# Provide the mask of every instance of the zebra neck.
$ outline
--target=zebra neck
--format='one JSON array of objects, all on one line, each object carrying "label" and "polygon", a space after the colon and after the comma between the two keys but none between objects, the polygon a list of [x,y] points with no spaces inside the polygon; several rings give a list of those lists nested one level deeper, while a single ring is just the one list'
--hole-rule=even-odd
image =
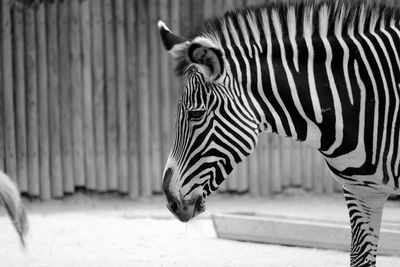
[{"label": "zebra neck", "polygon": [[[308,143],[329,155],[339,148],[345,138],[344,134],[354,134],[346,139],[356,139],[357,130],[345,131],[343,119],[346,115],[346,120],[356,122],[361,120],[360,93],[357,83],[352,85],[349,81],[357,81],[356,76],[367,77],[365,66],[359,59],[361,46],[369,46],[367,40],[356,45],[358,39],[363,39],[389,27],[399,27],[398,11],[381,7],[364,5],[359,3],[354,5],[341,2],[337,5],[323,4],[315,6],[305,4],[298,8],[290,5],[273,8],[248,10],[241,13],[229,14],[219,21],[219,27],[207,35],[216,40],[225,51],[228,66],[227,73],[231,74],[238,82],[256,119],[270,131]],[[358,74],[353,70],[359,67]]]}]

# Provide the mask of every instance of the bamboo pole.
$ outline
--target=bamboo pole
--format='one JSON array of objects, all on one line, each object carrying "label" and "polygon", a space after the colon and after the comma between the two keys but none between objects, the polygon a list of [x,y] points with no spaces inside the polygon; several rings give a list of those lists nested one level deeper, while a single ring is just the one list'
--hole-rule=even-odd
[{"label": "bamboo pole", "polygon": [[139,142],[140,152],[140,157],[139,155],[140,163],[141,191],[142,196],[148,197],[152,194],[150,161],[151,157],[150,140],[150,112],[149,108],[150,102],[149,74],[148,67],[148,49],[149,45],[148,40],[148,27],[146,9],[147,11],[149,5],[147,0],[140,0],[137,7],[138,15],[138,34],[141,38],[138,39],[138,52],[139,82],[139,120],[140,144]]},{"label": "bamboo pole", "polygon": [[127,53],[128,59],[127,58],[128,79],[128,89],[129,87],[128,96],[128,127],[129,137],[128,141],[129,153],[128,159],[129,165],[129,196],[132,198],[138,197],[140,185],[139,184],[139,144],[138,134],[139,128],[137,116],[138,112],[138,108],[137,101],[138,95],[137,62],[137,16],[136,11],[137,1],[127,1],[126,11],[127,25]]},{"label": "bamboo pole", "polygon": [[47,38],[46,27],[45,4],[41,2],[36,11],[37,46],[38,70],[38,101],[39,123],[39,162],[40,184],[40,198],[43,200],[47,200],[51,199],[50,169],[50,159],[49,155],[50,151],[49,132],[49,124],[48,91],[48,80],[47,57]]},{"label": "bamboo pole", "polygon": [[25,73],[24,32],[23,10],[16,8],[13,11],[13,48],[14,46],[13,60],[15,65],[14,80],[15,95],[16,131],[16,154],[18,165],[17,172],[18,170],[18,185],[20,191],[26,193],[28,190],[27,156],[27,140],[26,117],[26,106],[25,79],[26,81]]},{"label": "bamboo pole", "polygon": [[152,192],[161,192],[162,165],[161,160],[161,145],[160,126],[161,124],[160,119],[161,115],[160,110],[159,67],[159,52],[160,54],[159,46],[160,42],[158,34],[157,22],[158,18],[158,0],[149,0],[149,18],[150,22],[149,29],[150,56],[149,60],[150,74],[151,79],[149,81],[150,90],[151,122],[151,154],[152,166],[151,170],[152,188]]},{"label": "bamboo pole", "polygon": [[90,4],[90,0],[84,0],[80,2],[80,22],[82,49],[82,80],[83,102],[83,118],[84,140],[85,166],[86,188],[93,191],[96,187],[96,164],[95,157],[93,113],[92,74],[92,64],[91,66],[92,58],[91,50],[92,42]]},{"label": "bamboo pole", "polygon": [[75,186],[85,186],[84,146],[83,123],[83,103],[81,59],[82,55],[81,46],[80,23],[80,5],[79,0],[70,0],[70,6],[71,17],[70,22],[70,45],[71,67],[71,98],[72,114],[71,112],[72,120],[72,143],[74,174],[75,181],[74,179]]},{"label": "bamboo pole", "polygon": [[127,108],[128,110],[127,101],[127,73],[126,50],[125,43],[126,45],[125,32],[125,24],[126,20],[124,11],[125,11],[125,0],[118,0],[116,3],[116,11],[115,15],[116,19],[117,60],[117,69],[118,103],[118,124],[119,128],[118,135],[118,159],[119,192],[128,193],[128,123]]},{"label": "bamboo pole", "polygon": [[59,29],[58,27],[59,36],[60,70],[60,87],[61,127],[62,162],[64,189],[65,193],[73,193],[75,185],[74,180],[72,146],[72,135],[71,128],[72,130],[71,89],[71,77],[70,68],[71,64],[70,59],[69,39],[70,35],[70,18],[69,1],[61,1],[59,5]]},{"label": "bamboo pole", "polygon": [[63,196],[63,181],[62,172],[61,145],[60,106],[60,101],[59,97],[60,93],[59,80],[59,65],[58,32],[58,1],[48,4],[46,10],[48,46],[48,65],[49,107],[50,144],[50,167],[52,196],[58,198]]},{"label": "bamboo pole", "polygon": [[102,9],[102,5],[98,2],[92,1],[91,4],[92,26],[92,49],[93,83],[94,115],[96,156],[97,176],[97,191],[103,192],[107,190],[107,177],[106,152],[105,129],[105,122],[104,85],[104,63],[103,30]]},{"label": "bamboo pole", "polygon": [[26,8],[24,13],[25,17],[25,41],[26,67],[27,81],[26,79],[27,99],[27,122],[28,144],[28,162],[29,184],[29,194],[32,196],[38,196],[40,191],[39,186],[39,166],[38,121],[38,102],[37,96],[38,90],[36,66],[37,66],[36,44],[35,40],[36,36],[35,25],[35,16],[33,8]]},{"label": "bamboo pole", "polygon": [[108,173],[107,178],[109,190],[116,190],[118,186],[117,151],[118,126],[117,109],[117,93],[116,76],[115,69],[116,71],[115,48],[115,33],[113,13],[113,1],[109,0],[103,0],[104,33],[105,47],[105,59],[106,81],[106,130],[107,158]]},{"label": "bamboo pole", "polygon": [[13,90],[13,63],[12,56],[13,52],[12,41],[12,35],[11,7],[9,1],[2,1],[2,37],[3,45],[2,43],[3,57],[3,82],[2,84],[4,92],[3,98],[4,104],[4,125],[5,147],[5,162],[6,171],[11,178],[15,181],[17,181],[17,170],[15,134],[15,130]]}]

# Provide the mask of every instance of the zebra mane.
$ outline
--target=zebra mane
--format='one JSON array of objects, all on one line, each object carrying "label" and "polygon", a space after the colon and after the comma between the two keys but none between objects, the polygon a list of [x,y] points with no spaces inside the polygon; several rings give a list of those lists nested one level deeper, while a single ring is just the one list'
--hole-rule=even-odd
[{"label": "zebra mane", "polygon": [[[270,27],[271,35],[287,36],[292,34],[299,36],[307,34],[312,35],[317,33],[327,36],[338,34],[343,36],[347,35],[374,31],[380,28],[385,27],[392,23],[399,23],[400,17],[400,9],[395,7],[391,7],[371,1],[363,1],[357,0],[353,1],[343,0],[336,1],[330,0],[322,0],[317,2],[305,0],[304,1],[292,3],[288,2],[276,2],[247,8],[235,11],[228,11],[223,17],[216,17],[209,19],[189,33],[187,39],[192,40],[197,37],[202,36],[210,39],[218,44],[223,48],[224,39],[223,32],[229,23],[239,30],[243,25],[243,21],[247,26],[247,30],[250,34],[250,27],[255,26],[260,29],[261,21],[267,17],[271,25],[277,21],[281,26],[280,32],[276,32],[275,27]],[[175,69],[177,75],[183,75],[190,69],[190,65],[183,54],[177,58],[177,63]]]}]

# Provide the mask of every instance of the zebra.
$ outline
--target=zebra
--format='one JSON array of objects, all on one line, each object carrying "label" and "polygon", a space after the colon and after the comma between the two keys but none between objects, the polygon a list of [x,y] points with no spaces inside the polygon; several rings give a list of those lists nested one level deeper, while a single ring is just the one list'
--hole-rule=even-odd
[{"label": "zebra", "polygon": [[317,149],[324,158],[333,177],[342,185],[349,213],[352,237],[350,255],[350,266],[375,266],[383,206],[390,193],[399,194],[400,140],[400,96],[400,9],[373,3],[323,0],[316,3],[309,2],[291,3],[271,3],[238,11],[229,11],[223,17],[210,19],[196,29],[186,38],[173,34],[163,21],[157,22],[163,45],[176,61],[176,74],[184,78],[184,85],[178,102],[174,141],[164,169],[162,188],[167,200],[167,207],[179,220],[186,222],[205,211],[205,199],[216,190],[237,165],[252,153],[261,133],[273,133],[300,141]]},{"label": "zebra", "polygon": [[25,236],[27,235],[29,226],[25,208],[22,202],[19,191],[17,187],[8,175],[0,171],[0,201],[4,206],[13,224],[15,229],[19,235],[20,241],[22,246],[25,247]]}]

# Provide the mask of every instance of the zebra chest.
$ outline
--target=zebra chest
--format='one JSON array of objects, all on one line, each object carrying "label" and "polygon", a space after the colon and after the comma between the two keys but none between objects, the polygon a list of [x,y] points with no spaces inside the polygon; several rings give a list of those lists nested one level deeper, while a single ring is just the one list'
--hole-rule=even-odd
[{"label": "zebra chest", "polygon": [[394,176],[394,172],[389,163],[384,161],[372,162],[367,162],[365,153],[355,153],[351,154],[347,154],[336,158],[326,158],[327,163],[328,163],[333,177],[340,183],[344,185],[352,185],[361,186],[368,188],[372,191],[378,191],[396,194],[400,194],[399,183],[398,184],[399,177]]}]

